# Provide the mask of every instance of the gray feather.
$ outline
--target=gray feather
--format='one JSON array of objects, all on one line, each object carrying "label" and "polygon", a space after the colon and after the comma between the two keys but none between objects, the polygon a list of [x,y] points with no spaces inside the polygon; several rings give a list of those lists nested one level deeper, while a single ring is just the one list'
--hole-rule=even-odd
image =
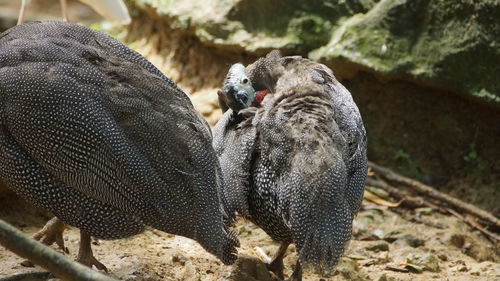
[{"label": "gray feather", "polygon": [[[91,235],[107,238],[125,237],[140,232],[145,225],[197,240],[203,247],[227,263],[234,261],[236,238],[225,229],[223,221],[224,211],[221,205],[222,176],[219,163],[211,144],[211,136],[204,121],[194,109],[188,97],[172,82],[141,56],[107,35],[73,24],[53,21],[19,25],[0,35],[0,114],[2,139],[5,144],[0,150],[2,176],[22,196],[36,191],[43,192],[29,199],[49,209],[58,217],[68,224],[77,226]],[[98,221],[99,212],[86,212],[85,222],[65,204],[58,205],[54,202],[72,200],[75,208],[105,210],[117,214],[122,220],[108,219],[98,233],[93,223]],[[33,175],[20,175],[23,167],[30,167]],[[119,227],[134,229],[119,235]],[[44,182],[37,181],[38,177],[44,178]]]},{"label": "gray feather", "polygon": [[[300,57],[280,57],[278,52],[273,52],[246,68],[255,89],[269,88],[272,93],[267,95],[261,106],[236,115],[228,110],[214,133],[214,143],[225,143],[224,149],[217,150],[225,178],[234,174],[248,175],[246,179],[240,179],[237,186],[225,185],[227,202],[245,217],[258,225],[276,241],[295,243],[301,263],[324,272],[330,271],[337,262],[351,237],[352,223],[361,203],[367,170],[366,147],[366,135],[360,114],[350,94],[334,77],[331,71],[325,66]],[[248,135],[254,136],[255,146],[245,146]]]}]

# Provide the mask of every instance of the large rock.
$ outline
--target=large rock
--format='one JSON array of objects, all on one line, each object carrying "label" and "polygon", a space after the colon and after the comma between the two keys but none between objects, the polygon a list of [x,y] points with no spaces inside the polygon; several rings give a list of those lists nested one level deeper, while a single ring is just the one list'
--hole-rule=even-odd
[{"label": "large rock", "polygon": [[310,53],[312,58],[333,65],[336,60],[344,60],[390,77],[400,77],[414,79],[429,85],[446,88],[470,95],[500,107],[500,80],[497,76],[500,70],[500,2],[495,0],[476,1],[472,0],[440,1],[418,0],[386,0],[378,3],[368,13],[355,15],[344,22],[340,28],[336,29],[327,45]]},{"label": "large rock", "polygon": [[475,1],[471,0],[441,1],[419,0],[352,0],[346,1],[326,0],[302,1],[228,0],[222,1],[214,0],[198,1],[186,0],[172,1],[150,0],[135,0],[139,7],[151,6],[162,17],[170,20],[173,27],[191,31],[203,42],[219,48],[230,48],[260,55],[272,49],[280,49],[285,52],[305,54],[330,66],[340,78],[349,77],[358,70],[369,70],[390,78],[411,79],[427,85],[447,89],[472,96],[500,107],[500,81],[497,77],[500,70],[500,3],[496,0]]},{"label": "large rock", "polygon": [[375,1],[369,0],[352,0],[348,1],[324,0],[303,1],[299,0],[288,1],[272,0],[226,0],[222,1],[216,0],[196,1],[186,0],[172,1],[150,0],[135,0],[140,7],[147,5],[154,7],[158,15],[171,20],[176,27],[194,30],[195,34],[203,41],[219,47],[226,46],[240,48],[245,51],[262,54],[272,49],[279,49],[303,53],[319,47],[327,43],[335,26],[345,18],[360,13],[364,13],[374,6]]}]

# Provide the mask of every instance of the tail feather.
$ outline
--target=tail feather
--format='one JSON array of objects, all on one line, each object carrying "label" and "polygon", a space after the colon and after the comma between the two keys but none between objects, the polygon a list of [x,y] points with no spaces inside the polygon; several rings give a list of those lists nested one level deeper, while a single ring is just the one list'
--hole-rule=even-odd
[{"label": "tail feather", "polygon": [[[336,165],[320,176],[314,182],[300,183],[296,184],[295,197],[301,200],[294,200],[291,205],[291,220],[292,230],[300,262],[306,268],[310,268],[317,272],[324,274],[331,273],[342,255],[352,235],[352,222],[355,215],[350,208],[350,201],[356,198],[349,198],[350,192],[347,192],[348,186],[347,174],[344,165]],[[306,178],[296,177],[300,180]]]},{"label": "tail feather", "polygon": [[334,209],[335,213],[325,217],[319,220],[317,219],[306,228],[305,227],[302,235],[296,235],[295,238],[299,259],[304,268],[310,268],[317,272],[324,274],[331,273],[338,262],[351,238],[352,230],[352,220],[353,216],[349,210],[347,205]]},{"label": "tail feather", "polygon": [[222,260],[224,264],[228,265],[232,264],[236,261],[238,252],[236,248],[241,246],[236,231],[232,230],[234,231],[229,231],[227,237],[227,243],[224,245],[223,250],[223,256]]}]

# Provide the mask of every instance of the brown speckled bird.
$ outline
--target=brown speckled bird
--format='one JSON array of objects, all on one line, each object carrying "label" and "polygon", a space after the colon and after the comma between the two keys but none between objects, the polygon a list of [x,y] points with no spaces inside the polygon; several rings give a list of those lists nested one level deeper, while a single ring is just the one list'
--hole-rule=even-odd
[{"label": "brown speckled bird", "polygon": [[77,25],[58,21],[28,23],[14,27],[0,34],[0,176],[17,194],[39,206],[50,210],[56,217],[36,237],[50,243],[57,240],[61,244],[64,224],[75,226],[81,230],[81,245],[78,260],[83,263],[105,269],[93,256],[90,247],[90,236],[106,239],[116,239],[138,234],[147,226],[196,240],[208,251],[227,264],[234,262],[238,242],[234,234],[228,232],[223,223],[224,210],[221,203],[222,177],[218,160],[212,146],[212,138],[207,124],[194,109],[187,95],[142,56],[106,34]]},{"label": "brown speckled bird", "polygon": [[[358,211],[362,199],[367,169],[366,146],[366,134],[360,114],[350,94],[335,78],[330,69],[323,65],[300,57],[282,57],[275,50],[266,57],[260,59],[245,69],[232,66],[219,97],[223,107],[229,108],[214,129],[214,146],[219,157],[226,182],[224,193],[227,200],[227,207],[231,215],[237,212],[263,229],[273,239],[282,243],[275,258],[268,268],[283,279],[283,258],[289,243],[296,243],[298,261],[290,280],[301,280],[302,266],[308,266],[323,273],[329,273],[338,261],[351,237],[353,219]],[[258,97],[263,90],[270,91],[261,102],[249,107],[244,105],[250,103],[243,97]]]}]

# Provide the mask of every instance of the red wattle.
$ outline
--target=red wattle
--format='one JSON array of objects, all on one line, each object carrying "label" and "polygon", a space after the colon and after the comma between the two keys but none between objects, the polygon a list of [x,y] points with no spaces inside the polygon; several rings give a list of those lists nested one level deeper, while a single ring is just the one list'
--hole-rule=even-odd
[{"label": "red wattle", "polygon": [[255,99],[252,104],[252,106],[256,106],[260,105],[263,100],[266,94],[267,95],[270,91],[267,89],[263,89],[265,90],[257,91],[255,95]]}]

